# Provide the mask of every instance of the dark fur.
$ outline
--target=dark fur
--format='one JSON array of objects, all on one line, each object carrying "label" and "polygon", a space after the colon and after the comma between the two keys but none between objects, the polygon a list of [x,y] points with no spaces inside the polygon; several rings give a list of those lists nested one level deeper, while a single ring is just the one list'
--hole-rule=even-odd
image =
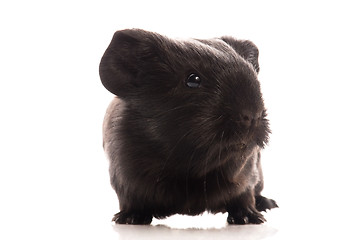
[{"label": "dark fur", "polygon": [[[258,61],[258,49],[252,42],[226,37],[207,40],[173,40],[158,34],[137,29],[116,32],[102,59],[100,66],[100,74],[103,85],[111,92],[117,95],[108,108],[104,122],[104,148],[110,161],[110,171],[111,183],[119,198],[120,212],[112,219],[117,223],[140,224],[149,224],[153,217],[162,218],[175,214],[197,215],[205,211],[229,213],[228,222],[236,224],[261,223],[265,221],[260,211],[277,207],[275,202],[260,195],[263,185],[263,180],[260,162],[260,151],[267,142],[269,129],[257,74],[259,70]],[[192,72],[201,78],[200,88],[188,88],[184,82]]]}]

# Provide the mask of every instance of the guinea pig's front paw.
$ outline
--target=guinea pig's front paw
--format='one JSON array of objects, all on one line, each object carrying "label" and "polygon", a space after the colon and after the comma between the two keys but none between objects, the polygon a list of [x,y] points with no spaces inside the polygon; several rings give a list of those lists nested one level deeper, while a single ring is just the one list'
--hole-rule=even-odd
[{"label": "guinea pig's front paw", "polygon": [[256,207],[258,211],[264,211],[269,210],[273,208],[278,208],[278,206],[275,200],[264,197],[259,195],[255,197],[256,203]]},{"label": "guinea pig's front paw", "polygon": [[246,210],[241,210],[243,211],[233,212],[229,212],[228,216],[227,221],[229,224],[238,224],[242,225],[247,224],[260,224],[266,222],[266,220],[261,213],[257,212],[258,211]]},{"label": "guinea pig's front paw", "polygon": [[120,213],[115,214],[112,220],[113,221],[118,224],[126,224],[143,225],[147,225],[151,223],[152,221],[152,216],[150,215],[138,213],[134,213],[122,211],[118,212]]}]

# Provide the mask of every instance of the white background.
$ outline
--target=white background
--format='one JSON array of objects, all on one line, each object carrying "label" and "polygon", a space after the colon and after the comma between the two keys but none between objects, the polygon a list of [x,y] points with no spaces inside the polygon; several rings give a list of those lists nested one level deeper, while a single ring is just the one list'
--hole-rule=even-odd
[{"label": "white background", "polygon": [[[173,1],[36,1],[1,1],[0,6],[0,230],[0,239],[109,239],[174,238],[213,239],[229,237],[237,239],[325,239],[329,238],[360,239],[359,227],[360,219],[360,117],[360,57],[361,51],[360,22],[360,5],[355,1]],[[112,97],[101,84],[98,74],[99,61],[115,30],[135,27],[158,32],[173,37],[185,38],[189,37],[206,38],[227,35],[254,41],[260,50],[260,79],[273,133],[269,146],[263,151],[263,162],[266,181],[264,195],[276,199],[281,207],[266,214],[267,223],[259,226],[226,226],[226,215],[205,215],[198,217],[175,216],[163,221],[154,221],[152,226],[114,226],[109,219],[118,211],[117,198],[109,184],[106,160],[102,150],[101,125],[105,110]]]}]

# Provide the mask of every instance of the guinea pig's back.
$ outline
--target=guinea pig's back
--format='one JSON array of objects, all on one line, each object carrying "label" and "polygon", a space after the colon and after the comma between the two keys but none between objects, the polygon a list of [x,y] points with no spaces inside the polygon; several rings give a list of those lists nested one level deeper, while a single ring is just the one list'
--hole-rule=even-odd
[{"label": "guinea pig's back", "polygon": [[120,132],[122,116],[125,108],[125,103],[120,98],[116,97],[111,101],[111,102],[108,107],[104,118],[103,125],[103,146],[105,151],[107,155],[111,154],[112,145],[116,145],[117,144],[113,141],[117,139],[118,139],[115,135]]}]

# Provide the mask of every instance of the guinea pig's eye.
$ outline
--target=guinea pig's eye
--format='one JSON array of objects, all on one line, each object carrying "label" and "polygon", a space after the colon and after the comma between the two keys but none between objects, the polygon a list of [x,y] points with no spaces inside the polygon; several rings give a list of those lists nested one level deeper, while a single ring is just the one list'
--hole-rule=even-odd
[{"label": "guinea pig's eye", "polygon": [[191,88],[196,88],[200,87],[201,81],[200,77],[197,75],[192,73],[192,74],[189,75],[186,81],[186,85]]}]

